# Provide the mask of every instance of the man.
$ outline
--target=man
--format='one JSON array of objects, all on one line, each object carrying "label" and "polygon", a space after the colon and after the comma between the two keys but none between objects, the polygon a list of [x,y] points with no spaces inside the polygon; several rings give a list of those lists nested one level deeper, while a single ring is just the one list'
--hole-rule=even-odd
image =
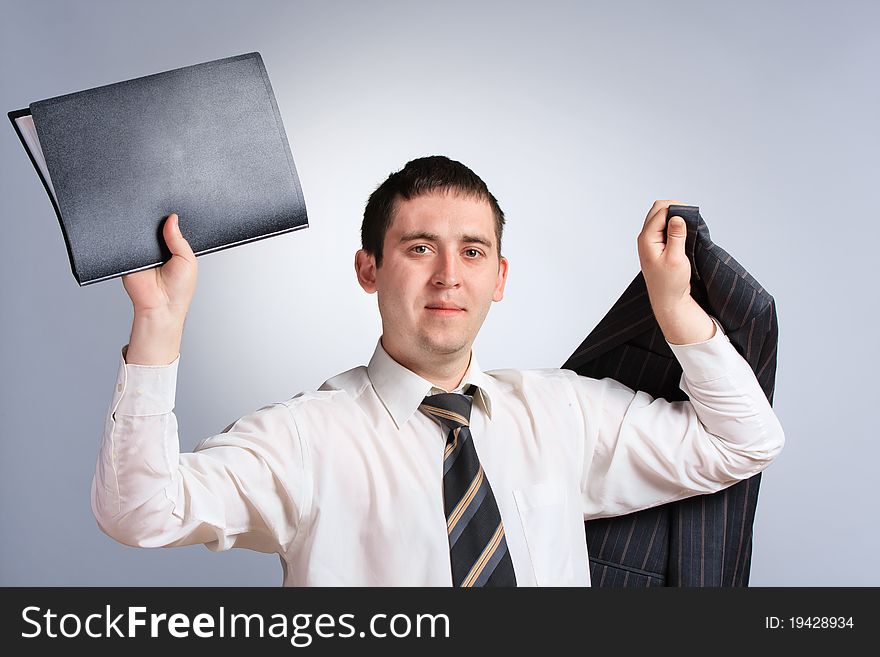
[{"label": "man", "polygon": [[213,550],[243,547],[280,555],[286,585],[391,585],[474,586],[590,585],[583,520],[621,514],[721,489],[763,470],[782,449],[784,434],[751,369],[689,293],[690,265],[684,251],[685,225],[680,218],[666,224],[669,201],[654,202],[638,238],[638,249],[653,311],[684,372],[681,385],[691,401],[670,403],[632,390],[611,379],[596,380],[564,370],[482,372],[470,349],[492,302],[502,300],[509,266],[500,251],[504,214],[482,180],[464,165],[441,156],[416,159],[386,180],[368,200],[354,269],[364,291],[377,294],[383,332],[369,365],[333,377],[319,389],[262,408],[197,446],[193,454],[180,454],[173,405],[183,323],[196,286],[197,262],[171,214],[162,231],[173,256],[160,268],[125,275],[123,282],[134,306],[134,322],[107,420],[92,490],[93,511],[103,531],[125,544],[149,547],[204,543]]}]

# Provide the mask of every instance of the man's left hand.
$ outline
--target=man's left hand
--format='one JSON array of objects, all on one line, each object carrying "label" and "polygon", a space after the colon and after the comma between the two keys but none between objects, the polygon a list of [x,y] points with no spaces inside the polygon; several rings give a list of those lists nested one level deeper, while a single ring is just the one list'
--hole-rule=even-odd
[{"label": "man's left hand", "polygon": [[668,209],[670,205],[686,205],[682,202],[670,200],[658,200],[652,205],[638,238],[638,250],[642,273],[645,279],[652,309],[667,341],[674,344],[686,344],[708,340],[715,334],[715,326],[711,319],[699,306],[690,294],[691,264],[685,252],[687,229],[684,219],[673,215],[667,226]]}]

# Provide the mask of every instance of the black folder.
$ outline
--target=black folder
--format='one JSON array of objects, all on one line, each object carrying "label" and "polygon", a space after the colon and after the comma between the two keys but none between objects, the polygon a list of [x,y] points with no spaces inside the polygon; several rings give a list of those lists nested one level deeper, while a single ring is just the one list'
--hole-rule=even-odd
[{"label": "black folder", "polygon": [[308,220],[302,191],[276,100],[260,54],[256,52],[194,65],[30,103],[30,108],[7,113],[53,204],[66,243],[72,272],[81,286],[160,265],[171,257],[160,232],[166,215],[178,213],[182,232],[197,256],[306,227]]}]

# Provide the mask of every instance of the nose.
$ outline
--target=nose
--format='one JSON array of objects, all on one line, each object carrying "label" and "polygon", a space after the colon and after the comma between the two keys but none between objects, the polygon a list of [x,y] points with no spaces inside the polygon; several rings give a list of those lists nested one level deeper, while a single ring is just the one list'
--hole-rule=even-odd
[{"label": "nose", "polygon": [[460,284],[460,273],[458,267],[457,254],[453,252],[447,252],[436,259],[437,266],[432,278],[432,284],[438,287],[444,288],[449,287],[458,287]]}]

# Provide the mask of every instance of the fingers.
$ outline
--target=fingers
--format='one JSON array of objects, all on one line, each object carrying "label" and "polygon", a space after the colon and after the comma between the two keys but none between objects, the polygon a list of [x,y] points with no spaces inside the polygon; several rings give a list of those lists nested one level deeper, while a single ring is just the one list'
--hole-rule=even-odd
[{"label": "fingers", "polygon": [[182,234],[179,225],[179,218],[176,213],[172,213],[166,219],[163,226],[163,236],[168,247],[172,254],[183,257],[188,260],[195,260],[195,256],[189,244]]},{"label": "fingers", "polygon": [[683,202],[674,200],[656,200],[653,204],[646,217],[643,227],[647,227],[651,220],[656,218],[657,214],[664,211],[663,217],[665,222],[666,215],[665,213],[670,205],[685,205]]},{"label": "fingers", "polygon": [[642,230],[638,238],[640,257],[650,260],[670,258],[675,259],[679,258],[684,254],[687,230],[684,220],[680,217],[671,217],[667,223],[669,205],[685,205],[681,202],[673,200],[656,200],[652,206],[647,216]]},{"label": "fingers", "polygon": [[653,210],[647,219],[643,228],[644,232],[652,234],[660,232],[661,236],[665,229],[668,210],[668,205],[662,205]]},{"label": "fingers", "polygon": [[[651,242],[665,242],[667,229],[668,208],[672,205],[685,205],[682,202],[673,200],[656,200],[649,211],[643,226],[642,235]],[[682,219],[681,230],[686,233],[686,227]],[[680,231],[676,230],[676,236],[680,236]]]},{"label": "fingers", "polygon": [[662,202],[666,205],[654,205],[646,220],[640,235],[639,240],[649,246],[662,248],[666,241],[666,224],[668,209],[668,205],[673,202]]}]

